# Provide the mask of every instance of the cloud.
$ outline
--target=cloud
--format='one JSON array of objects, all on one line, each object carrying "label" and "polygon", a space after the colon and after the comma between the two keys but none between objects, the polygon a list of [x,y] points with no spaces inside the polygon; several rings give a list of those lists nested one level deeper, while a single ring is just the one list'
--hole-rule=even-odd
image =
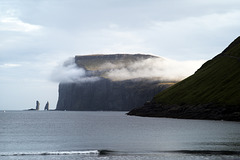
[{"label": "cloud", "polygon": [[162,53],[162,56],[164,56],[175,59],[187,60],[188,59],[208,59],[221,52],[232,40],[236,38],[239,34],[240,20],[239,22],[240,14],[240,10],[232,10],[228,12],[219,13],[203,14],[196,16],[186,16],[178,19],[170,20],[172,19],[162,21],[160,20],[154,20],[149,23],[149,30],[141,30],[141,35],[145,37],[145,45],[152,49],[152,53],[157,52],[153,50],[158,50],[157,54],[158,53]]},{"label": "cloud", "polygon": [[[135,79],[142,78],[158,80],[165,81],[179,81],[193,74],[205,61],[201,60],[195,61],[177,61],[168,59],[156,58],[152,58],[144,60],[138,61],[127,66],[125,66],[121,64],[120,65],[108,64],[107,65],[112,67],[114,68],[104,74],[107,77],[114,80],[122,80]],[[106,64],[102,65],[106,67]]]},{"label": "cloud", "polygon": [[[240,16],[240,11],[230,11],[232,12],[222,13],[215,13],[206,15],[191,17],[185,17],[181,19],[170,21],[153,21],[152,24],[152,28],[158,30],[167,30],[171,31],[176,30],[176,31],[180,30],[185,32],[179,32],[179,34],[185,33],[192,34],[198,33],[202,31],[216,31],[216,30],[230,27],[239,26],[240,24],[238,20]],[[191,32],[189,31],[194,31],[194,30],[198,32]]]},{"label": "cloud", "polygon": [[119,81],[135,79],[144,79],[166,81],[179,81],[193,74],[204,62],[203,60],[193,61],[178,61],[162,58],[151,58],[143,60],[141,59],[135,62],[129,63],[123,63],[125,62],[120,63],[116,62],[117,63],[112,63],[108,62],[103,64],[98,67],[97,72],[92,72],[89,75],[88,72],[82,68],[77,67],[74,61],[74,58],[70,58],[70,59],[64,62],[63,65],[56,67],[52,74],[51,79],[56,82],[70,83],[75,82],[94,82],[100,79],[100,77],[104,77],[115,81]]},{"label": "cloud", "polygon": [[42,26],[29,23],[25,22],[19,17],[20,13],[15,9],[6,9],[2,7],[0,7],[1,11],[0,12],[0,31],[4,31],[21,32],[32,32],[37,31],[43,28]]},{"label": "cloud", "polygon": [[20,67],[21,65],[21,64],[7,63],[1,65],[0,63],[0,68],[9,68]]},{"label": "cloud", "polygon": [[34,25],[32,24],[26,23],[15,17],[9,17],[5,18],[0,18],[0,31],[7,31],[24,32],[29,32],[36,31],[42,28],[42,27],[38,25]]},{"label": "cloud", "polygon": [[56,67],[53,71],[50,78],[51,78],[52,81],[57,82],[65,83],[80,82],[78,83],[87,82],[93,82],[98,80],[100,78],[92,76],[91,77],[86,75],[86,71],[82,68],[77,67],[76,62],[75,64],[74,58],[69,58],[68,60],[63,63],[63,64]]}]

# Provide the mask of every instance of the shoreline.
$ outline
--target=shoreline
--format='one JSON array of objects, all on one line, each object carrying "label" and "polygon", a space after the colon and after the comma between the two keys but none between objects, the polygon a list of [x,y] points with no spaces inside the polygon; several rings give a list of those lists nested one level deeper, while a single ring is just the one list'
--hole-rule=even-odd
[{"label": "shoreline", "polygon": [[128,112],[127,115],[133,116],[150,117],[162,117],[169,118],[188,119],[209,120],[216,120],[235,121],[240,121],[240,106],[236,105],[232,105],[212,104],[206,104],[186,105],[188,104],[181,105],[163,104],[159,104],[152,102],[147,102],[149,103],[145,103],[143,107],[136,108]]}]

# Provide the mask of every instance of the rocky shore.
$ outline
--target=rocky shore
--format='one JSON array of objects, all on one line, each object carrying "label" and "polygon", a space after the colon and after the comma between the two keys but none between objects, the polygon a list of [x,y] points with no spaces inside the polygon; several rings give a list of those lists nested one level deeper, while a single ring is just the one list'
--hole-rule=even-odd
[{"label": "rocky shore", "polygon": [[240,106],[232,105],[211,104],[186,105],[173,105],[161,104],[157,104],[153,102],[146,102],[143,107],[133,109],[126,115],[132,115],[146,117],[163,117],[170,118],[189,119],[193,119],[212,120],[219,120],[236,121],[240,121]]}]

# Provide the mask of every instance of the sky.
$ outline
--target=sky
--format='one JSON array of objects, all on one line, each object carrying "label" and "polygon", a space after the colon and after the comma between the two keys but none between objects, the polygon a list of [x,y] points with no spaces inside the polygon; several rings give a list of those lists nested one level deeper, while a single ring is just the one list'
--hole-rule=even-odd
[{"label": "sky", "polygon": [[70,57],[74,57],[76,55],[122,53],[137,53],[152,54],[182,62],[187,61],[195,61],[211,59],[229,45],[229,43],[239,36],[240,20],[240,1],[236,0],[144,0],[0,0],[0,110],[19,110],[31,108],[35,108],[35,102],[39,99],[42,109],[48,100],[50,104],[50,109],[55,109],[58,97],[58,82],[52,81],[49,75],[52,75],[54,68]]}]

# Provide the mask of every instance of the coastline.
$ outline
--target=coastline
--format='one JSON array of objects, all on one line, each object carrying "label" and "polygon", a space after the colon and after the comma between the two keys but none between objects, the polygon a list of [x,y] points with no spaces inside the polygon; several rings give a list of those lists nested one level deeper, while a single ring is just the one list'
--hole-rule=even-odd
[{"label": "coastline", "polygon": [[186,104],[182,105],[168,104],[159,104],[152,102],[146,102],[143,107],[136,108],[127,113],[127,115],[133,116],[150,117],[161,117],[170,118],[189,119],[210,120],[217,120],[236,121],[240,121],[240,106],[236,105],[232,105],[212,104],[202,104],[190,105]]}]

